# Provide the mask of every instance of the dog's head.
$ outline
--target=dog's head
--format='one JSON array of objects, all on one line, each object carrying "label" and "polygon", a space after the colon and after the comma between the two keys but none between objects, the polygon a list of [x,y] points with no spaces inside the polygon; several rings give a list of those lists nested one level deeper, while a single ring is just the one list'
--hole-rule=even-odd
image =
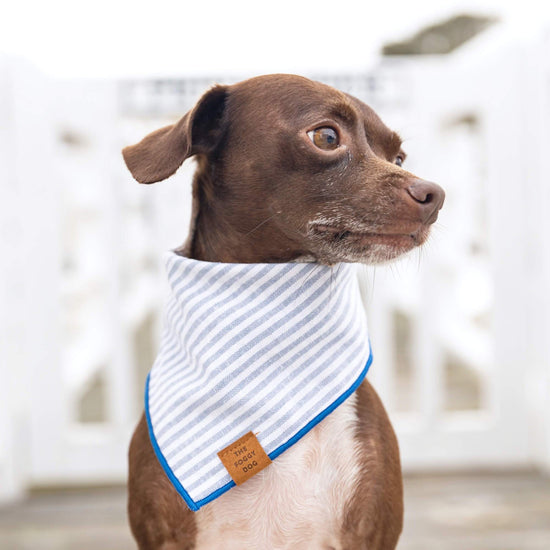
[{"label": "dog's head", "polygon": [[289,261],[307,257],[329,265],[341,261],[371,263],[388,261],[423,243],[444,201],[444,191],[437,185],[420,179],[401,167],[405,157],[399,136],[387,128],[372,109],[357,99],[323,84],[293,75],[271,75],[254,78],[231,86],[216,86],[204,94],[193,109],[177,123],[153,132],[138,143],[123,150],[124,159],[135,179],[142,183],[152,183],[165,179],[174,173],[186,158],[195,155],[199,161],[194,183],[194,217],[185,253],[200,259],[224,261]]}]

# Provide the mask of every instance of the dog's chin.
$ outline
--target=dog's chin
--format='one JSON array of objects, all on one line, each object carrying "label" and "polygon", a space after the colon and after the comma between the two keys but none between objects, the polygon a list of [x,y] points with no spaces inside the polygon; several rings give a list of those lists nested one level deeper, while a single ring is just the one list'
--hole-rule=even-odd
[{"label": "dog's chin", "polygon": [[421,245],[427,240],[430,229],[430,225],[423,225],[413,233],[387,233],[342,231],[338,232],[331,229],[323,230],[324,228],[316,231],[315,255],[317,262],[329,265],[341,262],[360,263],[371,265],[377,265],[387,263],[395,260]]}]

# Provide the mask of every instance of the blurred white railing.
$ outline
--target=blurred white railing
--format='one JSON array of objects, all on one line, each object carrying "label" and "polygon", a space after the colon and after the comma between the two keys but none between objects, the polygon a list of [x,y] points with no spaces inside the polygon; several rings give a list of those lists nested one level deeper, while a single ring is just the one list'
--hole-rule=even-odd
[{"label": "blurred white railing", "polygon": [[[404,137],[408,170],[438,182],[448,191],[446,205],[424,251],[389,267],[365,268],[362,282],[376,360],[368,376],[381,394],[396,426],[406,469],[550,465],[549,359],[545,344],[550,333],[550,227],[547,215],[550,201],[544,162],[548,144],[550,68],[537,43],[527,51],[515,48],[485,56],[470,52],[426,60],[399,59],[384,63],[370,75],[316,77],[367,101]],[[142,384],[156,352],[163,287],[161,268],[162,252],[183,242],[189,217],[191,162],[172,179],[155,186],[138,186],[124,168],[119,150],[184,113],[211,82],[207,80],[172,80],[121,82],[52,82],[7,60],[0,62],[0,164],[4,177],[0,222],[5,236],[0,243],[3,266],[1,274],[0,350],[0,400],[7,413],[0,416],[0,498],[12,497],[29,485],[107,482],[124,480],[129,436],[142,407]]]}]

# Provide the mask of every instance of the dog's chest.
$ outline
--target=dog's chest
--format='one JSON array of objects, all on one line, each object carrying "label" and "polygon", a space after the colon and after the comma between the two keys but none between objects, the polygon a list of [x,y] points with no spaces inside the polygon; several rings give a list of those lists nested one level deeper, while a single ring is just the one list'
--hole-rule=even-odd
[{"label": "dog's chest", "polygon": [[358,443],[355,438],[356,417],[355,404],[356,395],[352,396],[293,446],[276,459],[270,466],[242,485],[232,489],[212,502],[196,513],[198,532],[196,550],[270,549],[338,550],[344,511],[354,492],[359,475]]}]

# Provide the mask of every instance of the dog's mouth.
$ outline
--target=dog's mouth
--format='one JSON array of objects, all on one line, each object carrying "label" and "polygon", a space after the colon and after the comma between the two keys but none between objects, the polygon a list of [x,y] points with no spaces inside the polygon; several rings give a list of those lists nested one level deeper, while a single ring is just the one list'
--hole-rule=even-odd
[{"label": "dog's mouth", "polygon": [[415,246],[423,244],[429,232],[429,226],[422,225],[410,231],[402,230],[372,231],[357,229],[349,229],[337,225],[323,224],[311,224],[310,229],[312,234],[323,237],[327,237],[331,240],[337,242],[349,242],[381,244],[396,245]]},{"label": "dog's mouth", "polygon": [[341,256],[343,260],[375,262],[391,260],[423,244],[427,239],[430,229],[430,225],[421,224],[411,228],[400,227],[384,229],[373,231],[369,229],[359,227],[349,228],[340,224],[320,223],[312,222],[309,228],[309,234],[317,240],[322,241],[323,245],[331,249],[337,256]]}]

